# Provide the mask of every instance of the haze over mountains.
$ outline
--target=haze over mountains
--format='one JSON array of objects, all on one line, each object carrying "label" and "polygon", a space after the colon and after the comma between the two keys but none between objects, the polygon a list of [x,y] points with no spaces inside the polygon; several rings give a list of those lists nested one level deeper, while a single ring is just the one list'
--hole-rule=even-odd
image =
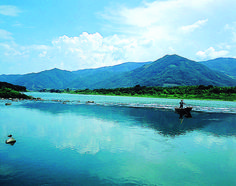
[{"label": "haze over mountains", "polygon": [[236,63],[236,59],[232,58],[220,58],[203,62],[196,62],[177,55],[167,55],[153,62],[137,63],[133,62],[129,62],[118,65],[93,69],[89,69],[74,71],[69,71],[57,69],[48,70],[37,73],[33,73],[21,75],[0,75],[0,81],[14,84],[24,86],[29,90],[52,89],[64,89],[68,88],[73,89],[85,89],[106,88],[129,87],[137,85],[146,86],[172,86],[195,85],[204,85],[227,86],[236,86]]}]

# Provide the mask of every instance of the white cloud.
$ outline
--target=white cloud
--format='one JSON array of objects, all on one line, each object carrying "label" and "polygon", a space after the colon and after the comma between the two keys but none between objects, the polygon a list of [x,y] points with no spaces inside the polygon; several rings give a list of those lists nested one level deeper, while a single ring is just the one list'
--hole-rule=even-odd
[{"label": "white cloud", "polygon": [[46,57],[47,53],[47,51],[43,51],[43,52],[39,54],[39,57]]},{"label": "white cloud", "polygon": [[[187,57],[195,55],[196,51],[199,47],[216,46],[220,43],[226,43],[223,39],[218,37],[219,41],[215,39],[209,39],[209,36],[216,37],[216,30],[223,29],[220,20],[222,16],[226,16],[228,12],[226,12],[219,14],[219,10],[223,11],[221,7],[228,8],[236,4],[231,0],[227,1],[219,0],[166,0],[164,1],[154,1],[149,3],[145,2],[139,6],[133,8],[121,7],[116,11],[113,9],[109,9],[103,17],[108,20],[116,29],[120,27],[120,31],[125,37],[129,38],[131,37],[135,40],[140,41],[145,40],[152,43],[152,47],[147,48],[141,45],[136,47],[136,53],[143,52],[142,59],[145,60],[152,60],[173,51],[181,55],[185,55]],[[204,27],[209,20],[211,20],[208,27]],[[192,32],[200,28],[202,28],[200,32]],[[191,33],[191,35],[189,34],[186,38],[186,33]],[[134,56],[131,51],[130,56]],[[137,54],[136,58],[141,55]]]},{"label": "white cloud", "polygon": [[19,13],[21,13],[21,10],[15,6],[7,5],[0,5],[0,14],[7,16],[18,16]]},{"label": "white cloud", "polygon": [[8,40],[12,40],[13,39],[12,35],[13,34],[5,30],[1,29],[0,30],[0,39]]},{"label": "white cloud", "polygon": [[167,1],[156,1],[149,3],[145,3],[141,6],[132,8],[121,7],[119,11],[110,10],[104,17],[113,21],[116,21],[120,23],[129,25],[137,27],[143,27],[143,28],[155,25],[160,25],[175,24],[177,20],[179,23],[183,18],[187,19],[193,16],[193,14],[200,13],[205,14],[207,6],[214,3],[212,0],[169,0]]},{"label": "white cloud", "polygon": [[52,46],[51,51],[46,55],[56,56],[60,56],[60,60],[64,65],[67,64],[71,69],[92,68],[104,66],[108,66],[122,63],[128,61],[133,61],[141,58],[141,55],[144,55],[145,52],[142,51],[142,47],[151,47],[152,43],[150,40],[144,40],[146,39],[138,40],[135,38],[123,38],[116,35],[110,36],[105,38],[99,33],[90,34],[86,32],[84,32],[77,37],[69,37],[65,35],[56,39],[56,40],[52,41]]},{"label": "white cloud", "polygon": [[17,49],[13,42],[9,44],[4,43],[0,43],[1,53],[3,53],[4,56],[12,56],[10,57],[17,56],[21,56],[24,54],[19,50]]},{"label": "white cloud", "polygon": [[213,47],[211,47],[209,48],[204,51],[199,51],[195,54],[201,58],[214,58],[223,57],[227,56],[227,55],[229,52],[225,50],[216,51]]},{"label": "white cloud", "polygon": [[[74,70],[89,68],[95,68],[105,66],[109,66],[118,64],[129,61],[140,61],[145,62],[148,55],[152,53],[156,60],[156,47],[153,47],[155,41],[142,38],[139,39],[135,38],[131,38],[123,37],[116,35],[104,37],[99,33],[90,34],[84,31],[81,35],[73,37],[69,37],[65,35],[57,38],[53,40],[51,45],[42,45],[20,46],[13,42],[13,41],[7,44],[0,43],[2,50],[0,53],[6,57],[13,58],[23,61],[27,64],[27,69],[31,67],[34,69],[38,68],[40,70],[33,70],[36,71],[40,71],[57,67],[62,69],[75,71]],[[23,62],[21,66],[25,66]],[[28,65],[26,62],[28,59]]]},{"label": "white cloud", "polygon": [[44,57],[41,55],[46,53],[52,48],[49,46],[44,45],[40,45],[22,46],[17,44],[13,41],[11,41],[7,43],[0,43],[1,51],[5,56],[10,56],[15,57],[13,56],[20,57],[24,57],[35,56],[35,54],[40,57]]},{"label": "white cloud", "polygon": [[[125,7],[107,8],[101,17],[106,19],[106,23],[105,28],[111,28],[106,30],[106,36],[100,33],[91,33],[83,32],[82,34],[71,37],[65,35],[54,39],[50,45],[36,45],[24,46],[8,43],[9,48],[4,48],[5,51],[0,51],[0,53],[10,56],[21,56],[25,58],[21,58],[15,59],[15,61],[24,61],[27,56],[30,62],[35,64],[27,64],[27,67],[31,65],[35,67],[41,63],[40,69],[34,71],[38,71],[56,67],[68,70],[76,70],[84,68],[92,68],[117,64],[129,61],[148,61],[155,60],[166,54],[176,53],[192,59],[197,57],[202,58],[214,58],[229,55],[234,49],[234,45],[228,41],[236,40],[236,28],[232,20],[235,15],[235,13],[229,9],[236,6],[236,1],[232,0],[169,0],[161,1],[157,0],[149,3],[144,1],[140,6],[131,8]],[[19,9],[14,12],[8,6],[8,11],[3,12],[3,6],[0,6],[0,14],[15,16],[19,14]],[[0,39],[13,40],[11,33],[4,30],[0,30]],[[199,51],[199,47],[207,50]],[[194,32],[197,29],[202,32]],[[44,68],[42,64],[46,64]],[[222,47],[219,47],[220,43]]]},{"label": "white cloud", "polygon": [[226,24],[224,27],[225,30],[230,32],[231,38],[231,40],[234,44],[236,41],[236,23],[234,20],[234,22],[230,24]]},{"label": "white cloud", "polygon": [[183,26],[181,28],[182,31],[186,33],[192,32],[196,29],[204,25],[205,25],[208,20],[209,19],[203,19],[205,20],[200,20],[191,25]]}]

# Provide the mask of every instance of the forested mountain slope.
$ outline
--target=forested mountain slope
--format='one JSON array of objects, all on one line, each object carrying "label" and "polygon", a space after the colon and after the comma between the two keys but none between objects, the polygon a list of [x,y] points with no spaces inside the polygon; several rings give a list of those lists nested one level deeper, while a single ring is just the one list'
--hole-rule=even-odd
[{"label": "forested mountain slope", "polygon": [[234,58],[216,58],[216,59],[205,61],[200,62],[205,65],[211,69],[214,70],[222,72],[227,75],[233,77],[235,80],[236,78],[236,59]]},{"label": "forested mountain slope", "polygon": [[214,71],[202,64],[188,59],[177,55],[167,55],[157,60],[152,63],[148,64],[129,72],[114,78],[107,81],[102,82],[98,85],[98,88],[104,87],[108,88],[125,87],[130,87],[134,86],[138,84],[142,86],[160,86],[197,85],[205,85],[228,86],[236,86],[236,81],[222,73]]}]

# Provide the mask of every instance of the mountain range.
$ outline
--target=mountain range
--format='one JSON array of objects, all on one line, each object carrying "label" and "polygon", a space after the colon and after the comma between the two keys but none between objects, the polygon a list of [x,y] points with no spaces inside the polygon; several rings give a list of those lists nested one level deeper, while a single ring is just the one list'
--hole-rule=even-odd
[{"label": "mountain range", "polygon": [[173,86],[196,85],[232,86],[236,86],[236,63],[236,59],[232,58],[218,58],[214,60],[199,62],[193,61],[177,55],[167,55],[155,61],[139,63],[135,62],[129,62],[118,65],[93,69],[87,69],[75,71],[69,71],[57,69],[48,70],[37,73],[32,73],[20,75],[0,75],[0,81],[14,84],[24,86],[29,90],[52,89],[64,89],[68,88],[73,89],[84,89],[107,88],[130,87],[137,85],[146,86]]},{"label": "mountain range", "polygon": [[231,77],[235,79],[236,79],[236,59],[234,58],[217,58],[217,59],[200,62],[204,65],[205,65],[211,69],[214,70],[222,72]]}]

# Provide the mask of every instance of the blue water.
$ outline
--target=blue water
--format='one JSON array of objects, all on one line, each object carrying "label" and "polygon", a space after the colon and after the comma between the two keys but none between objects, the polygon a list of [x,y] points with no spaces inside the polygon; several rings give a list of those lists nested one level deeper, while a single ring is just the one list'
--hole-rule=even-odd
[{"label": "blue water", "polygon": [[[93,101],[96,103],[94,104],[109,106],[109,105],[113,105],[133,107],[158,108],[162,108],[174,110],[174,108],[179,106],[178,102],[181,100],[175,99],[152,98],[133,97],[111,96],[96,96],[92,95],[64,94],[50,93],[46,93],[30,92],[32,93],[28,93],[28,95],[32,95],[34,97],[40,97],[46,100],[58,100],[62,101],[69,100],[71,104],[83,104],[87,102],[88,101]],[[197,100],[185,100],[186,105],[184,106],[192,106],[194,111],[212,112],[225,113],[236,113],[236,102],[228,101],[219,101]]]},{"label": "blue water", "polygon": [[[174,112],[173,108],[178,105],[178,100],[100,96],[71,95],[65,94],[30,93],[37,97],[42,97],[47,101],[28,101],[12,102],[12,106],[5,106],[5,100],[0,101],[0,185],[236,185],[236,121],[235,102],[200,101],[184,100],[190,105],[194,106],[192,118],[180,117]],[[4,144],[8,134],[12,134],[16,141],[14,145]],[[93,99],[94,104],[85,104]],[[50,101],[59,99],[63,101]],[[70,101],[63,104],[66,99]]]}]

